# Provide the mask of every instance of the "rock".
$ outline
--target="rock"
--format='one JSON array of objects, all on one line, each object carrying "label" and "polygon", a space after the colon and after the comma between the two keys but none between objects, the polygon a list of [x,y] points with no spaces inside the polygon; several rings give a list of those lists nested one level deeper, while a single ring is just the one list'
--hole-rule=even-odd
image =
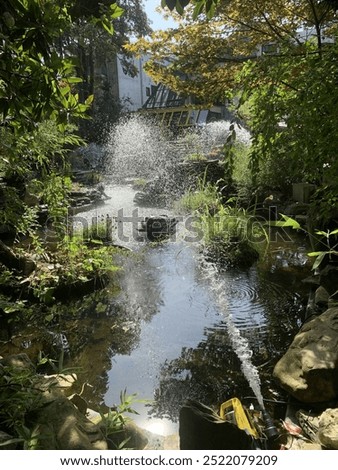
[{"label": "rock", "polygon": [[237,426],[229,422],[222,420],[211,408],[189,399],[180,411],[179,424],[180,450],[210,450],[215,449],[240,450],[251,449],[252,441],[251,437],[244,431],[240,430]]},{"label": "rock", "polygon": [[332,308],[327,310],[319,316],[306,323],[295,337],[286,354],[279,360],[274,369],[273,375],[281,387],[298,400],[305,403],[319,403],[332,400],[336,398],[338,394],[338,308]]},{"label": "rock", "polygon": [[298,439],[293,436],[289,436],[288,441],[288,442],[285,447],[288,450],[299,450],[303,451],[308,450],[322,450],[321,444],[303,440],[302,439]]},{"label": "rock", "polygon": [[147,438],[148,439],[148,443],[144,449],[145,450],[180,450],[179,441],[179,435],[175,434],[164,436],[152,433],[148,431],[144,431]]},{"label": "rock", "polygon": [[[116,421],[114,412],[111,412],[101,417],[99,421],[95,420],[98,424],[100,428],[106,436],[108,447],[111,450],[119,449],[122,444],[124,449],[140,450],[144,449],[148,443],[146,433],[131,420],[126,421],[122,426],[120,430],[116,430]],[[110,432],[110,428],[114,430]]]},{"label": "rock", "polygon": [[337,265],[327,264],[320,272],[320,284],[326,289],[330,296],[334,295],[337,290],[338,286],[338,269]]},{"label": "rock", "polygon": [[[127,444],[126,442],[126,447],[136,450],[141,450],[145,448],[148,442],[148,440],[145,434],[142,429],[137,426],[136,424],[131,421],[129,421],[125,424],[123,433],[126,439],[128,439]],[[109,435],[107,441],[109,442]]]},{"label": "rock", "polygon": [[338,408],[333,409],[329,408],[320,415],[319,425],[318,436],[322,446],[328,449],[333,449],[338,450]]},{"label": "rock", "polygon": [[328,302],[328,306],[329,308],[338,307],[338,290],[332,294],[329,298]]},{"label": "rock", "polygon": [[6,266],[11,269],[15,269],[22,273],[24,276],[28,276],[35,270],[36,266],[35,262],[30,258],[28,256],[18,255],[9,247],[4,243],[0,239],[0,262]]},{"label": "rock", "polygon": [[[78,394],[73,394],[72,396],[68,397],[70,401],[74,404],[81,413],[81,414],[86,415],[87,413],[88,407],[86,400],[85,400]],[[91,420],[89,421],[92,421],[88,415],[87,416],[87,418]]]},{"label": "rock", "polygon": [[[47,376],[36,374],[34,366],[26,354],[18,354],[2,358],[0,362],[0,370],[5,367],[9,369],[28,371],[27,385],[20,383],[22,397],[27,396],[31,401],[30,410],[26,425],[30,428],[31,435],[35,436],[34,448],[41,450],[107,450],[108,446],[105,435],[98,425],[89,420],[86,415],[87,409],[87,404],[80,396],[75,394],[71,397],[72,401],[63,395],[71,387],[77,378],[75,374],[68,375],[62,374]],[[13,438],[0,431],[0,442],[4,442]],[[26,393],[24,387],[28,387]],[[16,442],[11,442],[10,446]]]},{"label": "rock", "polygon": [[326,289],[322,286],[320,286],[316,289],[315,294],[315,298],[314,300],[317,307],[322,308],[327,308],[329,299],[329,294]]},{"label": "rock", "polygon": [[41,437],[38,446],[39,450],[107,450],[108,446],[104,436],[99,426],[95,424],[88,419],[65,397],[59,397],[44,406],[38,410],[34,417],[34,422],[38,423],[35,428]]},{"label": "rock", "polygon": [[154,216],[146,217],[141,223],[141,227],[138,232],[145,232],[149,241],[159,241],[170,236],[175,233],[178,220],[177,218],[171,218],[166,215],[160,216]]},{"label": "rock", "polygon": [[54,374],[56,375],[52,375],[44,376],[44,380],[45,386],[52,387],[54,387],[62,389],[66,389],[71,388],[74,384],[76,382],[77,378],[76,374]]},{"label": "rock", "polygon": [[300,203],[296,202],[286,207],[284,213],[289,216],[293,217],[301,215],[307,216],[309,209],[310,205],[306,203]]},{"label": "rock", "polygon": [[33,372],[35,369],[33,364],[29,358],[27,354],[24,353],[18,354],[9,355],[0,360],[1,365],[15,369],[29,370]]}]

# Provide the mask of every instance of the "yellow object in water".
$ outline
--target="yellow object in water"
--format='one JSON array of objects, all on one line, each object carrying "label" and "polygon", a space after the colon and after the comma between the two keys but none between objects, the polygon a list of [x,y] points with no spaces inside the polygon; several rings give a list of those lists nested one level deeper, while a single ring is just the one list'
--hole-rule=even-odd
[{"label": "yellow object in water", "polygon": [[247,410],[243,406],[238,398],[232,398],[221,404],[220,409],[220,417],[225,420],[231,422],[236,425],[239,429],[247,431],[251,435],[256,439],[260,438],[259,437],[258,431],[257,431]]}]

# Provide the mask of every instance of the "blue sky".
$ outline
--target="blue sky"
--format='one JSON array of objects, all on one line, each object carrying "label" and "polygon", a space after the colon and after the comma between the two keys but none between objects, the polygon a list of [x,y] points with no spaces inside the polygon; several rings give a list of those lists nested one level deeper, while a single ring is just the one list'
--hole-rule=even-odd
[{"label": "blue sky", "polygon": [[143,0],[144,8],[146,12],[148,17],[152,22],[151,27],[155,30],[163,29],[162,30],[172,27],[175,27],[176,23],[172,20],[164,20],[161,14],[158,13],[154,10],[159,6],[161,6],[161,0]]}]

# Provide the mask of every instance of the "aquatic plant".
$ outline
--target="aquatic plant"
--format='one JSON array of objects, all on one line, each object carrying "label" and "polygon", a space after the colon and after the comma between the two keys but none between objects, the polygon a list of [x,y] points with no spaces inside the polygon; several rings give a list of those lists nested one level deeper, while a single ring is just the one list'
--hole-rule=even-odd
[{"label": "aquatic plant", "polygon": [[203,179],[199,179],[197,183],[197,190],[190,190],[183,195],[176,205],[180,209],[185,211],[202,213],[203,212],[208,212],[212,210],[218,211],[218,209],[220,206],[220,196],[219,189],[214,185],[210,183],[206,183]]},{"label": "aquatic plant", "polygon": [[270,225],[278,227],[287,228],[304,232],[308,236],[311,238],[313,243],[323,247],[323,249],[317,251],[309,252],[307,256],[315,258],[312,267],[314,271],[322,267],[325,261],[331,263],[338,260],[338,243],[337,241],[338,229],[330,230],[316,230],[312,233],[300,225],[298,221],[290,217],[280,213],[282,220],[271,222]]},{"label": "aquatic plant", "polygon": [[246,209],[239,204],[238,198],[234,197],[229,199],[224,203],[222,201],[222,193],[219,187],[221,182],[215,185],[205,182],[205,178],[199,180],[197,191],[189,191],[179,200],[179,206],[194,213],[198,216],[198,225],[203,235],[202,244],[211,257],[224,261],[228,264],[235,265],[251,264],[266,252],[269,241],[269,237],[264,222],[259,220],[255,215],[254,210]]}]

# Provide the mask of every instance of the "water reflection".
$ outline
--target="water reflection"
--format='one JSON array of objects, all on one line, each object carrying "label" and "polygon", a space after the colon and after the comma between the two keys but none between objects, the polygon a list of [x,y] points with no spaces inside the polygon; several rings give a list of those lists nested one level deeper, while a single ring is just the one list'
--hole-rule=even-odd
[{"label": "water reflection", "polygon": [[[199,269],[194,248],[176,243],[168,243],[161,246],[148,248],[147,263],[132,264],[131,271],[124,272],[127,278],[123,289],[131,288],[131,293],[125,292],[120,298],[129,312],[140,321],[141,329],[138,342],[134,341],[132,350],[129,356],[112,353],[112,361],[109,375],[109,384],[104,400],[109,405],[116,403],[120,389],[126,387],[130,393],[137,392],[140,397],[151,401],[147,404],[137,404],[136,408],[141,415],[135,419],[139,425],[149,427],[154,419],[163,419],[168,432],[177,429],[177,418],[180,407],[187,398],[195,398],[208,404],[217,404],[231,396],[249,396],[253,394],[241,371],[240,362],[232,347],[226,324]],[[259,369],[262,379],[265,398],[275,399],[276,391],[271,380],[272,369],[277,359],[285,350],[298,327],[304,306],[302,294],[288,288],[289,282],[284,286],[267,273],[263,274],[255,267],[245,272],[232,271],[222,273],[228,304],[236,324],[248,341],[253,353],[253,362]],[[140,288],[143,292],[135,293]]]},{"label": "water reflection", "polygon": [[[179,236],[174,240],[157,245],[132,241],[133,253],[119,258],[122,268],[113,284],[121,286],[118,291],[113,285],[85,297],[79,301],[53,307],[50,329],[53,333],[66,335],[68,349],[65,366],[78,366],[79,383],[87,383],[82,394],[93,408],[103,403],[110,407],[119,402],[120,392],[126,388],[128,394],[137,393],[138,398],[148,401],[134,404],[140,415],[134,416],[136,423],[149,429],[160,428],[163,435],[177,431],[178,410],[187,398],[194,398],[208,405],[217,405],[232,396],[246,397],[254,395],[241,370],[241,363],[233,349],[228,327],[222,312],[222,305],[218,304],[200,265],[198,246],[186,243]],[[231,270],[218,273],[222,286],[225,308],[231,313],[234,323],[248,343],[252,353],[252,362],[259,372],[265,399],[274,399],[280,395],[271,378],[273,366],[289,345],[302,320],[308,288],[301,282],[305,276],[303,264],[289,256],[285,248],[276,247],[278,256],[271,255],[266,263],[245,271]],[[113,213],[122,206],[128,214],[134,208],[132,188],[116,187],[116,194],[104,209]],[[144,215],[154,214],[154,209],[144,208]],[[98,208],[85,216],[89,217],[99,213]],[[287,264],[281,261],[281,255],[287,258]],[[109,191],[114,195],[114,188],[110,186]]]}]

